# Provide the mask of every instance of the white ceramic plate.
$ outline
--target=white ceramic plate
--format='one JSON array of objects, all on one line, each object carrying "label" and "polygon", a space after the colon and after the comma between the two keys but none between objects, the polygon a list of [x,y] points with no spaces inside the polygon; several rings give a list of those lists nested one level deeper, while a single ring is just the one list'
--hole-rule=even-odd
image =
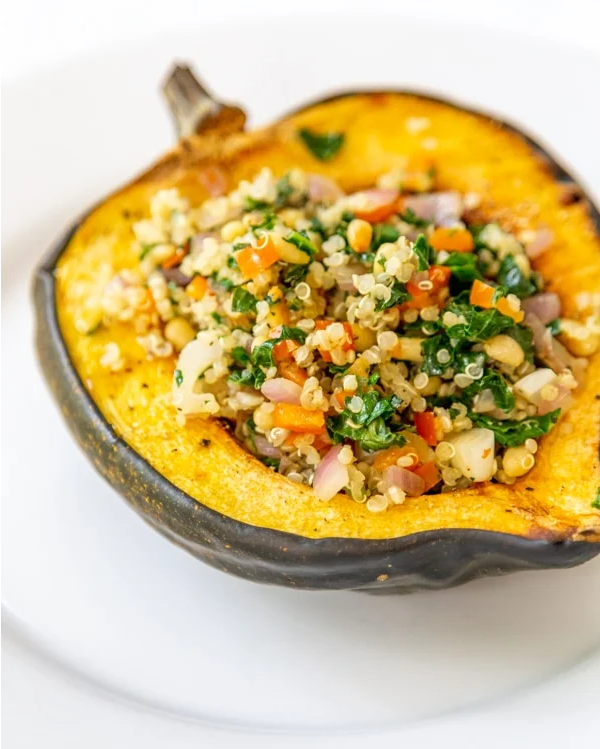
[{"label": "white ceramic plate", "polygon": [[[325,746],[360,735],[365,746],[383,745],[392,734],[450,737],[453,719],[465,729],[500,704],[507,715],[538,692],[555,701],[555,717],[566,702],[558,680],[569,673],[581,690],[576,709],[586,705],[586,686],[600,675],[600,559],[570,571],[528,573],[474,583],[457,590],[395,598],[375,598],[349,593],[316,594],[256,586],[210,569],[156,535],[95,474],[73,444],[38,374],[32,347],[32,321],[28,292],[32,268],[54,236],[88,205],[151,161],[172,141],[171,127],[156,87],[174,57],[192,60],[208,85],[225,100],[246,102],[253,122],[262,122],[332,89],[387,85],[436,91],[519,121],[579,171],[593,190],[600,188],[600,163],[594,159],[600,105],[593,92],[600,71],[597,62],[575,51],[507,38],[413,23],[399,41],[398,22],[336,19],[336,33],[313,19],[211,27],[120,48],[24,79],[5,88],[3,300],[4,415],[3,602],[10,642],[9,663],[23,664],[12,682],[14,700],[28,684],[53,700],[69,693],[85,717],[86,748],[107,747],[107,725],[120,726],[120,737],[132,730],[148,749],[164,745],[164,734],[183,747],[191,736],[212,737],[210,746]],[[59,736],[75,736],[77,723],[56,722],[60,707],[52,715]],[[312,48],[324,50],[317,61],[300,53],[308,37]],[[269,48],[252,41],[267,33]]]}]

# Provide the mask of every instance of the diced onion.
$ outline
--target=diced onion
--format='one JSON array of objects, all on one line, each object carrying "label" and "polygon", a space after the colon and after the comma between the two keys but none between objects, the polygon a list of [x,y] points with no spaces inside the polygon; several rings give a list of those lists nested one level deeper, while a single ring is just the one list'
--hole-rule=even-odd
[{"label": "diced onion", "polygon": [[302,387],[296,383],[284,378],[273,378],[265,381],[261,387],[261,391],[265,397],[274,402],[286,403],[300,405],[300,397],[302,393]]},{"label": "diced onion", "polygon": [[463,205],[461,195],[457,192],[451,191],[409,196],[404,199],[404,210],[411,210],[420,218],[424,220],[431,221],[438,225],[452,225],[458,222],[463,211]]},{"label": "diced onion", "polygon": [[574,371],[578,369],[576,359],[572,357],[562,344],[553,337],[551,332],[542,322],[536,314],[529,312],[525,315],[524,322],[532,331],[534,347],[540,359],[551,368],[554,372],[559,373],[570,367]]},{"label": "diced onion", "polygon": [[525,245],[525,249],[527,254],[530,259],[534,259],[536,258],[548,250],[554,238],[551,229],[544,228],[537,231],[534,239]]},{"label": "diced onion", "polygon": [[341,463],[338,458],[343,446],[337,445],[330,450],[318,465],[313,478],[313,489],[318,498],[324,500],[330,500],[349,483],[349,474],[347,466]]},{"label": "diced onion", "polygon": [[394,486],[398,487],[408,495],[414,497],[422,495],[425,490],[425,483],[420,476],[406,469],[399,466],[389,466],[383,473],[383,481],[385,489]]},{"label": "diced onion", "polygon": [[514,385],[514,391],[536,406],[540,406],[542,402],[541,392],[543,388],[549,385],[555,385],[558,381],[556,373],[549,368],[540,368],[518,380]]},{"label": "diced onion", "polygon": [[353,275],[363,275],[366,271],[365,265],[354,263],[347,265],[343,265],[338,268],[335,268],[335,279],[338,286],[344,291],[354,292],[356,288],[353,281]]},{"label": "diced onion", "polygon": [[322,175],[312,174],[308,174],[308,192],[310,200],[315,203],[323,202],[324,203],[334,203],[344,194],[335,181]]},{"label": "diced onion", "polygon": [[270,443],[266,438],[256,433],[253,437],[253,442],[258,454],[266,457],[277,458],[281,458],[282,454],[281,450]]},{"label": "diced onion", "polygon": [[561,303],[558,295],[552,292],[544,292],[532,296],[522,302],[522,308],[526,313],[530,313],[536,315],[544,326],[561,316]]},{"label": "diced onion", "polygon": [[468,431],[462,432],[449,440],[455,449],[455,454],[451,460],[453,466],[464,476],[476,482],[480,482],[490,480],[494,473],[494,449],[495,443],[494,434],[491,430],[483,428],[476,428]]},{"label": "diced onion", "polygon": [[552,401],[541,399],[538,408],[538,414],[543,415],[560,408],[564,413],[571,403],[571,390],[559,383],[556,385],[558,392],[557,396]]}]

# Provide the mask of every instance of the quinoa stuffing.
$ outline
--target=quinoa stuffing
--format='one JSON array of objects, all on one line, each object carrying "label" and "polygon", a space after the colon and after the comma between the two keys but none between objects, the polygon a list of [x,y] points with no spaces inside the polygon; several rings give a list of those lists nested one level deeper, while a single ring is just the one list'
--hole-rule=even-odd
[{"label": "quinoa stuffing", "polygon": [[[192,207],[176,190],[160,190],[151,201],[149,218],[134,224],[137,268],[119,273],[108,282],[102,300],[103,325],[131,320],[148,358],[174,357],[173,403],[181,429],[190,418],[218,416],[229,420],[239,441],[265,464],[291,480],[312,486],[317,496],[326,501],[341,491],[376,513],[428,492],[449,491],[492,479],[510,485],[534,467],[539,438],[551,430],[584,376],[586,358],[600,348],[600,326],[597,311],[577,320],[562,318],[558,295],[543,290],[543,281],[530,262],[553,241],[544,229],[517,237],[494,223],[475,225],[468,220],[479,199],[474,195],[435,191],[435,173],[426,167],[416,171],[398,170],[380,177],[375,187],[348,195],[331,179],[293,169],[278,179],[267,168],[232,192]],[[101,363],[114,372],[124,365],[117,343],[109,343]]]}]

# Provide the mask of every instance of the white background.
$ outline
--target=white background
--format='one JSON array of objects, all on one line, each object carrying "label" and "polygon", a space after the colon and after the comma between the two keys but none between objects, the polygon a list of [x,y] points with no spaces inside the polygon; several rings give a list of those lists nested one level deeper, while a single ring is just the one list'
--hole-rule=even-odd
[{"label": "white background", "polygon": [[[321,24],[330,24],[334,34],[336,15],[361,15],[366,7],[374,14],[385,9],[405,8],[405,26],[398,24],[398,45],[402,44],[403,34],[410,34],[410,18],[459,25],[480,36],[506,32],[563,47],[572,47],[598,57],[598,3],[575,0],[506,0],[492,3],[484,0],[412,0],[408,2],[309,0],[298,1],[250,0],[243,2],[176,0],[103,0],[96,2],[81,0],[8,0],[4,2],[2,24],[2,81],[13,84],[57,63],[66,63],[131,40],[158,40],[166,31],[182,29],[182,18],[189,19],[190,28],[228,19],[251,19],[266,11],[272,17],[282,16],[291,19],[313,13]],[[139,707],[118,703],[57,672],[53,666],[28,653],[27,643],[9,637],[4,654],[4,713],[10,724],[10,749],[30,748],[34,746],[87,747],[93,734],[95,746],[138,746],[140,721],[153,733],[157,746],[179,747],[198,746],[196,727],[155,714],[143,713]],[[470,720],[459,717],[445,721],[445,746],[505,747],[508,726],[514,747],[572,745],[598,729],[597,696],[579,690],[589,666],[583,665],[565,678],[561,685],[560,710],[548,711],[552,691],[532,692],[515,704],[495,706]],[[429,734],[428,725],[405,729],[402,736],[407,746],[423,746]],[[244,740],[243,746],[279,747],[296,745],[293,739],[255,737]],[[217,748],[243,745],[220,734],[212,734],[203,745]],[[343,739],[343,747],[369,746],[369,739]],[[306,65],[319,67],[318,49]],[[248,55],[257,40],[248,38]],[[598,160],[598,148],[588,158]],[[535,739],[532,743],[531,726],[535,725]],[[585,165],[581,159],[577,165],[583,170]]]},{"label": "white background", "polygon": [[[374,14],[384,11],[406,9],[407,29],[398,28],[398,44],[402,43],[403,33],[410,34],[410,18],[444,21],[475,29],[481,34],[505,31],[539,40],[558,41],[597,53],[600,45],[598,34],[598,3],[594,0],[239,0],[103,0],[99,2],[88,0],[4,0],[2,11],[2,76],[5,81],[37,68],[41,64],[73,59],[77,55],[132,39],[132,31],[138,39],[151,38],[170,30],[181,29],[182,19],[188,19],[191,27],[215,20],[254,18],[266,11],[271,17],[282,16],[288,18],[313,12],[330,24],[335,34],[335,15],[360,15],[367,9]],[[318,55],[315,51],[314,64],[318,64]]]}]

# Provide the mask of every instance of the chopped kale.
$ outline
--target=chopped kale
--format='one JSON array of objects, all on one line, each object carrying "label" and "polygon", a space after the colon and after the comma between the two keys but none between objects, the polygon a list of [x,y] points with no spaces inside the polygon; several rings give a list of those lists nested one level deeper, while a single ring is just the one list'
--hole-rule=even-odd
[{"label": "chopped kale", "polygon": [[489,429],[494,432],[496,441],[503,446],[518,446],[522,444],[528,439],[542,436],[550,431],[559,417],[561,409],[557,409],[543,416],[529,417],[521,421],[499,420],[481,414],[469,413],[469,417],[477,426]]},{"label": "chopped kale", "polygon": [[413,249],[417,256],[418,260],[418,270],[421,271],[427,270],[434,258],[434,252],[426,238],[423,234],[419,234],[414,244]]},{"label": "chopped kale", "polygon": [[288,174],[286,174],[277,182],[276,189],[276,195],[275,206],[278,208],[284,207],[295,190],[290,183]]},{"label": "chopped kale", "polygon": [[320,220],[314,216],[310,220],[310,230],[316,233],[321,235],[322,239],[327,237],[327,230]]},{"label": "chopped kale", "polygon": [[228,268],[233,269],[239,269],[239,267],[236,259],[234,255],[228,255],[226,260],[226,264]]},{"label": "chopped kale", "polygon": [[259,458],[262,463],[269,467],[271,467],[277,470],[280,463],[280,459],[263,456]]},{"label": "chopped kale", "polygon": [[244,201],[244,211],[265,210],[271,208],[271,204],[263,200],[258,200],[251,197],[247,196]]},{"label": "chopped kale", "polygon": [[560,332],[560,319],[556,319],[551,321],[547,326],[550,330],[552,335],[555,336],[559,334]]},{"label": "chopped kale", "polygon": [[378,451],[394,445],[405,445],[405,439],[401,434],[391,431],[383,418],[377,418],[367,426],[354,428],[339,415],[326,420],[328,432],[335,445],[348,439],[356,442],[364,449],[370,451]]},{"label": "chopped kale", "polygon": [[[333,234],[341,236],[347,242],[347,229],[350,222],[354,219],[354,215],[350,211],[346,211],[342,214],[340,222],[334,231]],[[353,252],[349,246],[345,250],[349,252]]]},{"label": "chopped kale", "polygon": [[317,252],[317,248],[309,238],[306,232],[304,231],[299,232],[291,229],[283,238],[285,241],[295,246],[302,251],[307,254],[310,259],[315,256]]},{"label": "chopped kale", "polygon": [[284,340],[293,340],[301,344],[306,340],[306,333],[298,328],[293,328],[282,325],[279,337],[274,339],[269,340],[253,349],[251,356],[251,360],[254,365],[266,368],[274,366],[273,353],[273,349],[276,344]]},{"label": "chopped kale", "polygon": [[219,325],[223,323],[223,316],[216,312],[211,312],[211,316],[215,322]]},{"label": "chopped kale", "polygon": [[238,242],[233,244],[232,248],[233,252],[236,252],[240,250],[250,246],[250,243],[246,242]]},{"label": "chopped kale", "polygon": [[405,285],[394,279],[393,285],[391,288],[391,296],[387,301],[383,299],[378,300],[375,307],[375,311],[379,312],[394,306],[402,304],[412,298]]},{"label": "chopped kale", "polygon": [[274,202],[262,200],[258,200],[248,196],[245,200],[244,207],[245,211],[262,210],[269,210],[273,207],[277,209],[284,207],[295,190],[290,184],[289,179],[289,175],[285,174],[276,184],[276,197]]},{"label": "chopped kale", "polygon": [[288,265],[285,270],[283,276],[283,281],[286,285],[295,286],[304,280],[308,274],[309,264],[295,264],[291,265]]},{"label": "chopped kale", "polygon": [[533,363],[534,357],[533,332],[528,326],[518,324],[506,330],[505,333],[511,337],[520,345],[524,352],[526,360],[531,363]]},{"label": "chopped kale", "polygon": [[338,365],[333,364],[328,362],[327,366],[328,372],[333,375],[340,374],[345,374],[351,365],[350,364]]},{"label": "chopped kale", "polygon": [[231,356],[235,362],[244,366],[250,363],[250,355],[243,346],[235,346],[230,352]]},{"label": "chopped kale", "polygon": [[262,221],[257,224],[255,224],[250,228],[254,234],[258,233],[260,231],[268,231],[274,228],[277,221],[277,216],[274,214],[267,211],[263,215]]},{"label": "chopped kale", "polygon": [[400,233],[393,225],[382,223],[377,223],[373,229],[373,236],[371,244],[371,252],[375,253],[382,244],[396,242],[400,235]]},{"label": "chopped kale", "polygon": [[492,305],[496,305],[499,300],[507,295],[509,291],[507,287],[502,285],[495,285],[493,294],[492,299]]},{"label": "chopped kale", "polygon": [[174,378],[176,383],[178,387],[180,387],[183,381],[183,375],[180,369],[176,369],[174,373]]},{"label": "chopped kale", "polygon": [[482,279],[483,277],[478,267],[478,257],[473,253],[467,253],[451,252],[449,257],[441,264],[450,268],[454,278],[461,283],[466,283],[470,284],[476,279]]},{"label": "chopped kale", "polygon": [[210,277],[213,285],[217,285],[222,287],[226,291],[231,291],[235,288],[235,284],[229,279],[225,277],[219,276],[217,272],[214,272]]},{"label": "chopped kale", "polygon": [[513,410],[515,406],[515,398],[506,381],[500,374],[492,370],[487,370],[481,378],[475,381],[463,390],[462,399],[466,398],[468,402],[476,395],[484,390],[488,389],[492,392],[496,406],[507,413]]},{"label": "chopped kale", "polygon": [[349,412],[348,416],[354,423],[366,426],[379,417],[383,417],[386,419],[394,413],[402,401],[394,395],[383,398],[377,390],[370,390],[360,395],[363,402],[361,409],[358,413]]},{"label": "chopped kale", "polygon": [[502,314],[495,309],[481,309],[474,307],[467,303],[459,301],[460,297],[457,298],[448,304],[444,313],[450,312],[463,317],[465,321],[448,327],[446,331],[449,337],[461,341],[482,342],[514,326],[514,321],[509,317]]},{"label": "chopped kale", "polygon": [[307,128],[303,128],[298,131],[299,137],[314,156],[319,160],[325,162],[333,158],[343,146],[345,138],[344,134],[337,132],[317,133]]},{"label": "chopped kale", "polygon": [[232,309],[234,312],[245,313],[251,312],[256,313],[257,305],[257,298],[241,286],[234,288],[232,299]]},{"label": "chopped kale", "polygon": [[536,293],[538,288],[533,281],[525,277],[512,255],[508,255],[502,260],[497,278],[498,283],[506,288],[508,293],[514,294],[522,300]]},{"label": "chopped kale", "polygon": [[414,226],[417,228],[426,228],[431,222],[427,220],[420,218],[416,214],[412,209],[408,208],[404,213],[399,214],[400,220],[407,224]]},{"label": "chopped kale", "polygon": [[382,397],[378,391],[372,390],[361,394],[363,405],[358,413],[351,412],[346,404],[342,413],[327,419],[327,428],[334,445],[349,439],[358,442],[364,450],[379,450],[394,445],[401,445],[405,443],[405,439],[398,433],[393,431],[387,423],[394,414],[401,401],[395,396]]},{"label": "chopped kale", "polygon": [[139,255],[139,261],[143,260],[154,248],[161,243],[142,243],[141,247],[141,251]]},{"label": "chopped kale", "polygon": [[[431,376],[441,375],[454,365],[454,352],[450,340],[446,334],[442,332],[423,340],[421,346],[423,358],[420,369],[425,373]],[[448,352],[448,362],[444,360],[440,362],[439,355],[442,350]]]},{"label": "chopped kale", "polygon": [[457,373],[466,373],[467,366],[475,364],[482,372],[484,368],[486,357],[483,352],[458,352],[455,356],[454,368]]},{"label": "chopped kale", "polygon": [[248,435],[248,440],[250,443],[253,451],[256,453],[256,446],[254,436],[256,433],[256,425],[254,419],[250,416],[245,423],[247,429]]},{"label": "chopped kale", "polygon": [[487,226],[485,223],[480,225],[472,225],[467,227],[473,237],[475,248],[475,252],[478,252],[483,249],[489,250],[495,258],[497,252],[492,248],[488,246],[485,242],[481,240],[481,235],[483,231]]}]

